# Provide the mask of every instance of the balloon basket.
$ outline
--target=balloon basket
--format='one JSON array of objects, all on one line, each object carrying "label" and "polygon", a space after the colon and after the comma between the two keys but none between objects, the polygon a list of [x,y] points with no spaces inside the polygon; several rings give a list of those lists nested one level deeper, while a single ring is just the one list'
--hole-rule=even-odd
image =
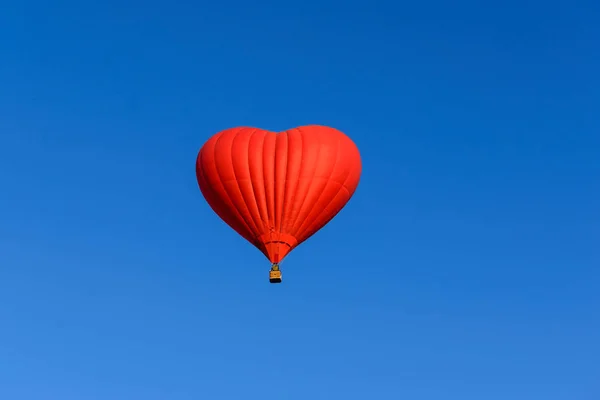
[{"label": "balloon basket", "polygon": [[281,270],[280,272],[279,267],[276,263],[271,268],[269,275],[269,282],[272,283],[281,283],[282,281],[281,276]]}]

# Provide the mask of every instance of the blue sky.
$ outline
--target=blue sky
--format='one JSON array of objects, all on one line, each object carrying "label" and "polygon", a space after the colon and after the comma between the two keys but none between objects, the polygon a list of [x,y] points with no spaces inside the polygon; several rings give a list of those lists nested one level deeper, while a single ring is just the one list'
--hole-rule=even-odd
[{"label": "blue sky", "polygon": [[[600,292],[600,134],[600,35],[598,2],[519,1],[483,2],[268,2],[90,1],[4,1],[0,15],[0,264],[0,398],[10,400],[368,399],[455,400],[592,400],[600,397]],[[305,123],[335,126],[353,138],[361,150],[364,166],[358,192],[336,219],[285,259],[283,285],[268,284],[268,260],[212,214],[196,185],[194,163],[198,149],[215,131],[243,124],[279,131]]]}]

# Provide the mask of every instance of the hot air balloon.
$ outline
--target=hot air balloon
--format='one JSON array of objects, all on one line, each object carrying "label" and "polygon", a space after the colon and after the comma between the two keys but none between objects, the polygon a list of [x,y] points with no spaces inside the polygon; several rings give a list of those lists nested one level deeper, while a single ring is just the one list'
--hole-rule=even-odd
[{"label": "hot air balloon", "polygon": [[317,125],[309,125],[277,133],[253,127],[236,127],[216,133],[201,148],[196,159],[196,174],[200,191],[211,208],[223,221],[263,253],[271,261],[270,283],[281,283],[281,273],[279,264],[291,251],[318,231],[337,215],[353,195],[359,183],[362,167],[359,150],[352,140],[338,129]]}]

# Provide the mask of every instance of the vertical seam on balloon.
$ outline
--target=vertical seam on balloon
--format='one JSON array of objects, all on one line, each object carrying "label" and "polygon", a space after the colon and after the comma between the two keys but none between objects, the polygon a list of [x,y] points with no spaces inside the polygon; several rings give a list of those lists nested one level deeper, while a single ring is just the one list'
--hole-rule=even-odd
[{"label": "vertical seam on balloon", "polygon": [[266,140],[267,133],[262,130],[257,130],[262,132],[262,141],[259,147],[260,151],[260,164],[261,168],[260,169],[263,179],[262,184],[259,189],[262,193],[262,199],[264,200],[266,215],[261,214],[261,219],[263,219],[263,228],[268,228],[269,224],[269,218],[268,205],[266,191],[266,184],[264,166],[264,144]]},{"label": "vertical seam on balloon", "polygon": [[[285,214],[285,210],[290,206],[286,203],[286,199],[288,199],[287,193],[289,188],[288,184],[290,180],[288,178],[290,171],[290,164],[289,166],[290,158],[290,137],[288,132],[286,130],[286,170],[283,195],[284,203],[281,212],[282,214],[280,219],[279,236],[279,240],[281,240],[281,236],[284,220],[283,222],[283,217]],[[282,245],[278,243],[277,245],[278,249],[278,254],[282,246]],[[275,256],[279,258],[279,255]]]},{"label": "vertical seam on balloon", "polygon": [[240,131],[234,137],[232,141],[231,149],[230,150],[231,164],[233,168],[234,180],[245,206],[254,227],[253,231],[251,232],[256,238],[258,235],[258,228],[252,212],[249,207],[243,192],[236,174],[234,161],[233,154],[233,150],[235,141],[242,135],[239,135]]},{"label": "vertical seam on balloon", "polygon": [[[290,199],[291,204],[290,208],[294,209],[293,208],[294,203],[300,187],[300,177],[302,173],[302,169],[305,156],[304,151],[304,140],[302,131],[297,128],[293,130],[300,132],[299,133],[301,143],[300,147],[301,151],[301,157],[300,164],[298,172],[298,176],[296,180],[296,186],[293,194]],[[293,224],[286,223],[286,227],[290,230],[293,229]]]},{"label": "vertical seam on balloon", "polygon": [[[267,178],[267,174],[266,165],[269,165],[264,160],[266,152],[265,147],[267,142],[267,138],[272,132],[265,132],[265,133],[262,145],[262,152],[261,157],[262,163],[263,183],[264,181],[263,187],[265,198],[266,205],[267,209],[267,220],[269,231],[274,228],[275,222],[275,205],[274,201],[275,197],[274,193],[275,189],[274,184],[274,170],[275,158],[273,161],[273,180],[269,181]],[[267,185],[273,186],[272,190],[273,194],[272,198],[273,204],[267,200]],[[271,215],[272,217],[273,224],[270,223]],[[276,147],[275,150],[276,153]]]},{"label": "vertical seam on balloon", "polygon": [[275,145],[273,163],[273,210],[272,208],[273,214],[273,225],[272,229],[277,230],[279,220],[277,214],[277,202],[278,198],[277,193],[277,179],[278,175],[277,173],[278,147],[279,134],[275,134]]},{"label": "vertical seam on balloon", "polygon": [[[250,163],[250,152],[251,148],[250,144],[254,135],[257,131],[259,130],[255,128],[250,134],[250,136],[247,148],[247,153],[248,151],[247,157],[248,163],[247,161],[248,174],[250,178],[250,185],[252,190],[254,203],[255,206],[261,221],[260,226],[256,226],[259,232],[256,233],[257,238],[263,233],[264,223],[261,211],[261,207],[258,204],[257,193],[253,183],[251,170]],[[264,187],[264,183],[262,186]]]},{"label": "vertical seam on balloon", "polygon": [[289,162],[289,138],[286,130],[280,134],[285,136],[286,141],[285,162],[286,172],[284,178],[283,198],[282,201],[283,203],[280,211],[280,215],[278,215],[278,226],[277,230],[280,235],[282,226],[283,218],[283,214],[286,207],[285,201],[288,183],[287,177],[290,169],[288,164]]},{"label": "vertical seam on balloon", "polygon": [[282,224],[280,227],[280,233],[282,233],[283,225],[284,221],[283,220],[283,216],[285,215],[285,211],[290,205],[285,202],[286,198],[291,203],[291,198],[288,198],[287,193],[290,188],[288,183],[291,181],[290,177],[290,171],[291,169],[289,164],[290,162],[290,135],[288,131],[286,131],[286,135],[287,139],[286,144],[286,162],[287,166],[286,171],[286,178],[284,188],[284,206],[282,209]]},{"label": "vertical seam on balloon", "polygon": [[[222,181],[222,177],[219,171],[216,161],[216,155],[217,151],[216,150],[218,146],[219,142],[223,137],[225,135],[221,135],[216,141],[213,150],[213,160],[219,181],[222,184],[224,191],[233,207],[237,212],[242,220],[245,224],[247,229],[248,229],[248,233],[252,235],[254,233],[251,228],[250,225],[236,204],[231,197],[226,185]],[[234,173],[235,176],[235,170]]]},{"label": "vertical seam on balloon", "polygon": [[[319,202],[324,193],[327,186],[336,168],[340,158],[339,156],[340,152],[340,143],[338,138],[337,142],[336,159],[326,181],[326,185],[323,190],[320,194],[307,216],[307,219]],[[296,238],[299,240],[301,239],[302,235],[306,230],[306,227],[310,227],[317,219],[317,217],[321,215],[321,213],[317,213],[310,221],[310,223],[306,224],[306,221],[299,227]],[[327,205],[329,205],[332,200],[330,200]],[[323,210],[327,207],[324,207]]]},{"label": "vertical seam on balloon", "polygon": [[[298,230],[294,228],[299,219],[301,215],[309,193],[310,193],[314,183],[314,178],[316,174],[318,167],[319,158],[321,150],[321,142],[319,138],[319,145],[316,156],[316,164],[311,176],[309,182],[307,189],[301,204],[297,213],[291,226],[293,231],[289,233],[295,237]],[[310,212],[306,214],[308,216]]]}]

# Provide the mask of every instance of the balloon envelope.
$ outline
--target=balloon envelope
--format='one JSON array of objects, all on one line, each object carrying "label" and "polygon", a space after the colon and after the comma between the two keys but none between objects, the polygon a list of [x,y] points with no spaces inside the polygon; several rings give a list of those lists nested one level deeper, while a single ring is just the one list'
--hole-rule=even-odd
[{"label": "balloon envelope", "polygon": [[200,189],[207,202],[217,215],[239,234],[260,250],[273,263],[278,263],[292,250],[328,223],[346,204],[354,193],[359,183],[362,167],[359,150],[350,138],[338,130],[324,126],[313,125],[299,127],[278,133],[251,127],[236,127],[219,132],[210,138],[200,150],[196,162],[196,175]]}]

